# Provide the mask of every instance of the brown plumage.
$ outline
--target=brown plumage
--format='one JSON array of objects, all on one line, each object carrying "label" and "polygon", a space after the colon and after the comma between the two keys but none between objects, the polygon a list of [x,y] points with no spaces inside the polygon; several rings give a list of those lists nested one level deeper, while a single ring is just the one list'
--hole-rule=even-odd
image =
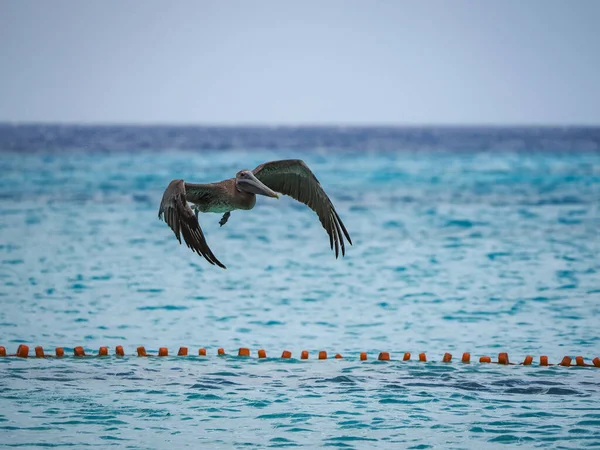
[{"label": "brown plumage", "polygon": [[[214,255],[207,244],[197,218],[197,212],[206,212],[225,213],[220,223],[225,225],[231,211],[240,209],[249,210],[253,208],[256,202],[256,194],[276,197],[278,192],[289,196],[306,205],[316,212],[322,225],[329,235],[330,245],[337,258],[341,246],[341,254],[345,255],[344,236],[352,244],[349,234],[329,198],[312,172],[302,160],[281,160],[261,164],[252,171],[242,170],[234,178],[211,184],[199,184],[187,183],[182,180],[173,180],[165,190],[159,210],[159,218],[163,217],[181,244],[180,231],[189,248],[201,255],[210,263],[226,268]],[[196,215],[192,209],[187,202],[193,203]]]}]

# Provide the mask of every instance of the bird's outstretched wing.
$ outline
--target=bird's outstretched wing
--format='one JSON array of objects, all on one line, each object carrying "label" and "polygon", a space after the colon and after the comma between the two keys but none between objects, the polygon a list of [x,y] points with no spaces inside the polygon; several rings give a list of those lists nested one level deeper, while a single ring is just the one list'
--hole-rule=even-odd
[{"label": "bird's outstretched wing", "polygon": [[166,189],[163,195],[158,214],[159,218],[163,218],[173,231],[181,244],[180,232],[182,234],[188,247],[206,259],[209,263],[218,265],[219,267],[226,268],[214,255],[208,246],[201,228],[197,219],[193,211],[187,202],[186,195],[186,185],[183,180],[173,180]]},{"label": "bird's outstretched wing", "polygon": [[331,201],[312,172],[302,160],[281,160],[261,164],[253,170],[253,174],[263,183],[273,190],[289,196],[306,205],[316,212],[322,224],[329,236],[331,249],[335,249],[336,258],[338,257],[340,245],[342,254],[345,255],[344,235],[350,244],[352,244],[350,236],[335,209]]}]

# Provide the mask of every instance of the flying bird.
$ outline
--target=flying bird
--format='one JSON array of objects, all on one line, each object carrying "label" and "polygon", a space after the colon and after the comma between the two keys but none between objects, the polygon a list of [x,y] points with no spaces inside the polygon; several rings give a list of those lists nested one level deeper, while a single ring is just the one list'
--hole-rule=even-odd
[{"label": "flying bird", "polygon": [[250,210],[255,206],[257,194],[279,199],[278,192],[289,196],[311,208],[317,214],[322,225],[329,235],[330,246],[338,259],[339,250],[345,256],[344,236],[352,246],[350,236],[329,198],[308,166],[301,160],[279,160],[261,164],[252,171],[242,170],[233,178],[214,183],[204,184],[189,183],[179,179],[171,181],[163,195],[158,214],[159,219],[163,218],[173,231],[181,245],[181,233],[188,248],[202,256],[211,264],[226,268],[215,256],[208,245],[198,220],[198,212],[223,213],[219,225],[224,226],[233,210]]}]

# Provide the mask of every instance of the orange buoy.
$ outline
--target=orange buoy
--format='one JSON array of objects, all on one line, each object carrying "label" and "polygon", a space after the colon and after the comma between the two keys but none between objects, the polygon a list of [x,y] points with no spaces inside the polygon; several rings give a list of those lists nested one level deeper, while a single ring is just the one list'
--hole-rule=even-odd
[{"label": "orange buoy", "polygon": [[17,357],[28,358],[29,348],[27,345],[22,344],[18,346],[18,347],[16,355]]},{"label": "orange buoy", "polygon": [[145,348],[142,346],[141,346],[137,348],[137,353],[139,357],[146,357],[147,355]]},{"label": "orange buoy", "polygon": [[325,351],[320,351],[318,357],[319,360],[327,359],[327,352]]},{"label": "orange buoy", "polygon": [[568,356],[565,356],[559,364],[559,365],[564,366],[570,366],[571,364],[572,358]]},{"label": "orange buoy", "polygon": [[548,357],[544,355],[542,356],[540,356],[540,366],[547,366],[549,365],[548,361]]},{"label": "orange buoy", "polygon": [[85,354],[83,347],[79,346],[78,346],[74,348],[74,356],[78,357],[82,357],[86,355]]},{"label": "orange buoy", "polygon": [[206,356],[207,353],[205,348],[200,348],[198,352],[199,356]]},{"label": "orange buoy", "polygon": [[583,356],[576,356],[576,365],[579,366],[584,366],[587,364],[585,364]]},{"label": "orange buoy", "polygon": [[242,356],[246,357],[250,356],[250,352],[249,348],[240,348],[238,352],[238,356]]},{"label": "orange buoy", "polygon": [[466,352],[464,354],[463,352],[462,361],[464,363],[470,363],[470,353]]},{"label": "orange buoy", "polygon": [[58,347],[55,349],[55,353],[56,357],[63,357],[64,355],[64,349],[62,347]]},{"label": "orange buoy", "polygon": [[527,355],[524,360],[523,365],[531,365],[533,360],[533,357],[529,355]]},{"label": "orange buoy", "polygon": [[288,359],[292,357],[292,353],[290,351],[284,350],[282,353],[281,358],[286,359]]},{"label": "orange buoy", "polygon": [[484,356],[480,357],[480,363],[491,363],[491,358],[488,356]]},{"label": "orange buoy", "polygon": [[406,352],[403,357],[403,361],[407,361],[410,360],[411,356],[411,353],[410,352]]},{"label": "orange buoy", "polygon": [[36,345],[35,350],[36,357],[41,358],[45,357],[43,347],[39,346],[37,346]]},{"label": "orange buoy", "polygon": [[341,359],[343,358],[341,354],[337,353],[339,354],[336,354],[334,358],[337,359]]},{"label": "orange buoy", "polygon": [[178,356],[187,356],[188,354],[188,349],[189,348],[181,346],[178,352]]},{"label": "orange buoy", "polygon": [[0,347],[0,357],[5,357],[6,355],[6,351],[5,347],[1,346]]},{"label": "orange buoy", "polygon": [[452,355],[449,353],[445,353],[443,357],[443,362],[451,362],[452,358]]},{"label": "orange buoy", "polygon": [[419,361],[424,362],[426,362],[427,361],[426,356],[426,354],[424,353],[420,353],[419,356]]},{"label": "orange buoy", "polygon": [[595,367],[600,367],[600,357],[595,357],[592,362]]},{"label": "orange buoy", "polygon": [[160,347],[158,352],[158,356],[163,357],[168,356],[168,348],[164,347]]},{"label": "orange buoy", "polygon": [[225,352],[223,348],[219,348],[218,351],[218,355],[221,356],[225,355]]},{"label": "orange buoy", "polygon": [[378,360],[382,361],[386,361],[390,360],[390,356],[389,352],[380,352],[379,357],[378,355]]},{"label": "orange buoy", "polygon": [[108,348],[106,347],[100,347],[99,349],[98,356],[107,356],[108,354]]},{"label": "orange buoy", "polygon": [[124,356],[124,352],[123,347],[119,345],[120,346],[116,346],[115,351],[116,355],[119,356]]},{"label": "orange buoy", "polygon": [[258,358],[264,358],[268,357],[266,355],[266,351],[263,349],[259,349],[258,352]]},{"label": "orange buoy", "polygon": [[309,352],[307,350],[303,350],[301,353],[301,359],[308,359],[309,357]]},{"label": "orange buoy", "polygon": [[360,352],[360,360],[362,361],[367,360],[367,354],[366,352],[362,352],[361,354]]},{"label": "orange buoy", "polygon": [[498,358],[498,364],[502,364],[505,365],[509,364],[508,354],[505,352],[501,352],[503,353],[499,353]]}]

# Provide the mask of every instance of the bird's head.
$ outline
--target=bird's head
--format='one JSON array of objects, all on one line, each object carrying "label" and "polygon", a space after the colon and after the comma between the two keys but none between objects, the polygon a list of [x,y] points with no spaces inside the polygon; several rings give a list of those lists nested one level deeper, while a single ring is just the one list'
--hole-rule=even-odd
[{"label": "bird's head", "polygon": [[247,170],[242,170],[237,173],[235,178],[236,186],[239,190],[249,193],[262,195],[275,198],[279,198],[279,195],[268,187],[255,177],[251,171]]}]

